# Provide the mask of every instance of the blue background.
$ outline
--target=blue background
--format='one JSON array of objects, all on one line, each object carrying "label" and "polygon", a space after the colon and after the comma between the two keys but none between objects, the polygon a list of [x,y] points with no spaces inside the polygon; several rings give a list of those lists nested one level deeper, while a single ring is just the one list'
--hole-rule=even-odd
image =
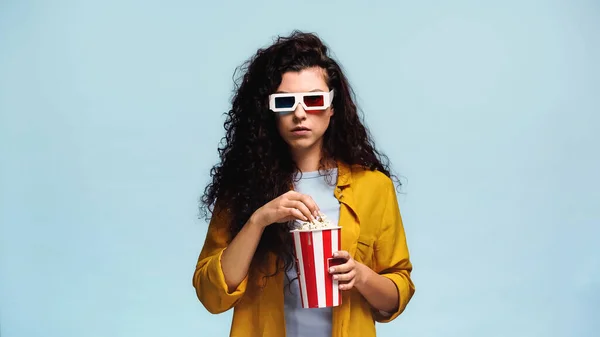
[{"label": "blue background", "polygon": [[600,329],[600,178],[600,4],[596,1],[370,1],[239,1],[232,3],[189,1],[0,1],[0,332],[2,337],[47,336],[227,336],[231,312],[212,317],[197,300],[190,282],[207,224],[198,218],[197,201],[208,179],[208,170],[217,160],[216,146],[223,135],[222,124],[231,94],[233,69],[276,36],[297,28],[319,33],[344,66],[379,147],[387,153],[405,182],[399,199],[415,269],[416,294],[405,313],[393,323],[378,326],[380,336],[598,336]]}]

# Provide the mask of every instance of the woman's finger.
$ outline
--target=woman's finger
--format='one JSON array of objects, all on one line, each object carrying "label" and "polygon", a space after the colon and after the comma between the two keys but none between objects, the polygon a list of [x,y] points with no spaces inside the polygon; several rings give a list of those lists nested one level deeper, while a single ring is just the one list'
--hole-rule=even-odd
[{"label": "woman's finger", "polygon": [[349,272],[355,268],[355,264],[353,260],[348,260],[344,263],[336,266],[332,266],[330,269],[330,273],[334,274],[338,274],[345,273]]},{"label": "woman's finger", "polygon": [[356,274],[355,270],[351,270],[350,272],[342,274],[337,274],[333,275],[334,280],[337,280],[341,282],[348,282],[354,279],[356,275]]},{"label": "woman's finger", "polygon": [[339,287],[340,290],[351,290],[353,288],[355,281],[354,277],[353,279],[348,282],[349,283],[340,284]]},{"label": "woman's finger", "polygon": [[340,251],[334,252],[333,255],[334,258],[342,258],[348,260],[351,258],[350,253],[346,251],[342,250]]},{"label": "woman's finger", "polygon": [[299,210],[308,220],[304,220],[307,221],[314,221],[314,218],[311,212],[307,206],[302,202],[297,200],[290,200],[286,203],[285,207],[294,208]]},{"label": "woman's finger", "polygon": [[300,195],[300,199],[309,209],[311,213],[314,217],[317,217],[319,212],[319,208],[315,201],[310,196],[306,195]]},{"label": "woman's finger", "polygon": [[296,208],[286,208],[288,215],[300,220],[306,221],[310,221],[309,220],[301,211]]},{"label": "woman's finger", "polygon": [[306,205],[309,209],[312,215],[315,217],[318,215],[319,208],[315,201],[310,196],[296,192],[297,191],[291,191],[287,193],[286,193],[289,200],[296,200],[301,202]]}]

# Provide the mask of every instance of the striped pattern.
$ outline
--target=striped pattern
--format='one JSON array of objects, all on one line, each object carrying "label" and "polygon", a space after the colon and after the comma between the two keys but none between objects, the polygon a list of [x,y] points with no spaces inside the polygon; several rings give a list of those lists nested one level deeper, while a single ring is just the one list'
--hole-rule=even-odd
[{"label": "striped pattern", "polygon": [[338,281],[333,280],[332,275],[328,272],[329,262],[332,256],[333,252],[340,250],[340,227],[332,227],[332,228],[313,230],[295,230],[291,231],[294,239],[294,246],[301,298],[303,308],[317,308],[337,306],[340,305],[341,299],[340,292],[338,286]]}]

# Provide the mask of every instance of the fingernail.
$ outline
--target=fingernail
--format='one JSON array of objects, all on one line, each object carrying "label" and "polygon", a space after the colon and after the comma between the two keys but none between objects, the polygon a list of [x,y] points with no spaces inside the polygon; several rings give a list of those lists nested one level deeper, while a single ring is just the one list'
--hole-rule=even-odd
[{"label": "fingernail", "polygon": [[339,254],[336,252],[334,252],[333,255],[333,257],[338,257]]},{"label": "fingernail", "polygon": [[337,280],[338,278],[337,274],[336,276],[335,274],[333,277],[334,280]]},{"label": "fingernail", "polygon": [[329,267],[329,272],[332,273],[336,270],[332,267],[330,269]]},{"label": "fingernail", "polygon": [[318,212],[316,209],[313,213],[313,216],[316,217],[318,216]]}]

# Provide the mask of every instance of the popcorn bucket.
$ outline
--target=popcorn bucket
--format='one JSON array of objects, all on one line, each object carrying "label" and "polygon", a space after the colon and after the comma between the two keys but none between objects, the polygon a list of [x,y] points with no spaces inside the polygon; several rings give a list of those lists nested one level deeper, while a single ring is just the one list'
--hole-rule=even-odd
[{"label": "popcorn bucket", "polygon": [[340,250],[341,242],[341,227],[337,226],[323,228],[303,230],[301,229],[295,229],[291,231],[293,237],[300,292],[303,308],[318,308],[339,306],[341,303],[341,293],[338,287],[338,281],[333,279],[333,275],[329,273],[329,267],[344,263],[345,259],[333,258],[333,252]]}]

